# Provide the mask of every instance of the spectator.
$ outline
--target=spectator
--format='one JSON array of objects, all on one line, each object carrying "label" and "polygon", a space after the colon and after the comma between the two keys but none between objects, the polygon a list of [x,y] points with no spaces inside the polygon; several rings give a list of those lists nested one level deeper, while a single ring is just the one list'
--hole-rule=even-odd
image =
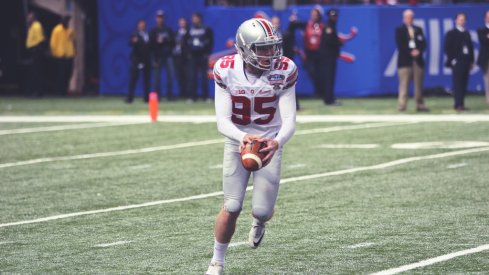
[{"label": "spectator", "polygon": [[[281,21],[279,17],[275,16],[271,17],[271,22],[273,26],[276,30],[278,34],[282,37],[282,42],[283,56],[287,57],[292,60],[294,60],[295,52],[295,30],[297,26],[296,21],[297,23],[297,18],[294,13],[290,19],[289,25],[287,29],[283,32],[281,30]],[[300,109],[299,101],[296,97],[296,110]]]},{"label": "spectator", "polygon": [[484,84],[486,98],[486,102],[489,106],[489,10],[485,12],[485,16],[484,20],[485,22],[485,26],[477,30],[478,38],[480,46],[480,50],[477,62],[481,69],[483,74]]},{"label": "spectator", "polygon": [[189,82],[189,94],[194,103],[197,99],[197,84],[199,75],[201,79],[202,97],[206,102],[213,102],[209,97],[208,88],[208,78],[207,74],[208,70],[208,59],[213,47],[213,33],[212,29],[202,24],[202,15],[196,12],[192,14],[192,24],[185,38],[185,43],[188,50],[188,62],[187,66],[189,74],[188,80]]},{"label": "spectator", "polygon": [[61,22],[57,25],[56,25],[51,34],[50,45],[52,55],[55,61],[56,70],[55,91],[57,95],[66,95],[69,88],[69,82],[71,78],[73,69],[73,61],[75,53],[74,37],[74,33],[73,29],[69,27],[69,24],[71,17],[67,15],[62,17]]},{"label": "spectator", "polygon": [[174,61],[176,72],[177,79],[179,87],[179,94],[181,98],[186,98],[187,96],[186,70],[186,49],[184,39],[188,32],[188,27],[187,22],[185,18],[179,18],[179,27],[176,34],[175,41],[175,46],[173,51]]},{"label": "spectator", "polygon": [[44,49],[44,42],[45,40],[43,28],[41,24],[37,19],[35,12],[30,12],[27,17],[27,23],[29,27],[26,40],[26,46],[31,63],[31,67],[29,71],[29,79],[28,84],[29,90],[29,94],[36,97],[41,97],[43,94],[43,90],[41,86],[41,79],[42,63],[41,65]]},{"label": "spectator", "polygon": [[397,64],[398,70],[399,84],[398,99],[399,103],[398,110],[403,113],[407,108],[409,81],[413,78],[414,86],[414,95],[416,102],[418,112],[426,112],[430,110],[425,107],[422,93],[424,74],[424,67],[423,52],[426,47],[425,37],[421,28],[413,25],[414,14],[412,10],[409,9],[404,11],[403,16],[403,24],[395,30],[396,43],[398,52]]},{"label": "spectator", "polygon": [[144,102],[148,102],[149,93],[150,87],[150,45],[148,32],[146,30],[146,22],[143,20],[139,20],[137,24],[137,30],[132,34],[130,39],[129,44],[132,48],[131,56],[130,75],[129,92],[126,98],[126,103],[132,103],[134,95],[137,79],[138,81],[139,73],[141,70],[143,74],[144,98]]},{"label": "spectator", "polygon": [[467,91],[467,87],[470,71],[474,64],[474,51],[469,31],[465,28],[466,20],[466,16],[463,12],[456,15],[455,24],[455,28],[447,32],[445,38],[445,53],[447,58],[445,66],[452,69],[452,80],[454,100],[454,109],[458,112],[463,112],[467,110],[464,104],[464,98]]},{"label": "spectator", "polygon": [[338,18],[338,10],[334,9],[330,9],[327,13],[328,17],[327,23],[324,29],[324,32],[321,36],[320,49],[321,57],[320,59],[322,63],[320,72],[321,86],[323,93],[323,99],[325,104],[328,105],[338,106],[342,104],[336,100],[334,93],[337,63],[337,59],[340,55],[340,48],[342,44],[338,36],[336,26]]},{"label": "spectator", "polygon": [[321,60],[319,50],[320,46],[321,36],[324,30],[324,25],[321,21],[322,10],[319,6],[312,9],[310,15],[310,19],[307,23],[297,22],[298,26],[305,29],[304,36],[304,46],[306,57],[305,68],[309,75],[313,83],[315,96],[319,96],[322,97],[322,93],[321,88],[322,84],[321,75],[319,74],[321,67]]},{"label": "spectator", "polygon": [[175,43],[173,31],[165,25],[164,11],[158,10],[156,14],[156,26],[150,31],[150,42],[152,50],[153,58],[154,82],[154,87],[158,94],[158,97],[161,98],[161,70],[164,65],[166,72],[166,96],[168,101],[174,100],[172,92],[174,75],[174,67],[172,53],[173,48]]}]

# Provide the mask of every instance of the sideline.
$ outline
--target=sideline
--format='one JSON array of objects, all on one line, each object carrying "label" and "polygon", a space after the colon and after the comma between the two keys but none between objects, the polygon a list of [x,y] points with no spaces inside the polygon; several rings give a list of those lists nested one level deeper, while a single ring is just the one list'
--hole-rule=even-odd
[{"label": "sideline", "polygon": [[58,131],[78,129],[84,129],[97,128],[113,126],[124,126],[128,125],[143,124],[140,122],[128,122],[124,123],[118,122],[110,122],[106,123],[97,123],[75,124],[68,125],[48,126],[43,127],[23,128],[0,130],[0,135],[20,134],[27,133],[36,133],[41,132]]},{"label": "sideline", "polygon": [[[351,122],[355,123],[370,122],[489,122],[489,115],[481,114],[448,114],[426,115],[393,114],[385,115],[305,115],[297,114],[297,123],[328,122]],[[146,115],[80,115],[78,116],[0,116],[0,123],[5,122],[98,122],[119,122],[123,123],[134,122],[150,122],[150,117]],[[162,115],[158,117],[158,122],[191,123],[216,123],[215,115]]]}]

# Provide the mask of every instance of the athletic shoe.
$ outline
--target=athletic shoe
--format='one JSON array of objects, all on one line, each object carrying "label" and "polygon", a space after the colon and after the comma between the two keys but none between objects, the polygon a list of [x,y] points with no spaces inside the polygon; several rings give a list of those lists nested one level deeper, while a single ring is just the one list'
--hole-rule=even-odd
[{"label": "athletic shoe", "polygon": [[222,275],[224,272],[224,265],[219,263],[213,262],[211,262],[205,275]]},{"label": "athletic shoe", "polygon": [[265,224],[253,224],[249,234],[249,245],[251,248],[256,249],[260,244],[263,239],[265,232]]}]

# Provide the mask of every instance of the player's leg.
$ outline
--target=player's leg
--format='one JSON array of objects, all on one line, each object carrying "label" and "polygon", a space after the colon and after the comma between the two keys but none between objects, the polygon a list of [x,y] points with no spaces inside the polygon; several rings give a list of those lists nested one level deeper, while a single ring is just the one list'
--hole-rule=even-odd
[{"label": "player's leg", "polygon": [[265,223],[272,218],[274,211],[275,204],[278,194],[280,181],[281,163],[282,149],[279,149],[275,154],[270,163],[265,167],[253,173],[253,186],[252,211],[253,221],[249,236],[249,244],[253,249],[259,246],[265,233]]},{"label": "player's leg", "polygon": [[405,111],[407,106],[409,81],[412,70],[410,67],[403,67],[398,69],[399,86],[398,91],[398,110],[401,112]]},{"label": "player's leg", "polygon": [[153,74],[153,81],[154,85],[153,87],[154,91],[156,91],[158,95],[159,100],[160,99],[162,94],[161,91],[161,70],[162,66],[161,64],[161,60],[157,60],[152,64]]},{"label": "player's leg", "polygon": [[228,246],[234,233],[237,219],[242,208],[242,206],[250,173],[246,170],[242,166],[237,144],[226,142],[224,149],[223,170],[223,181],[224,203],[223,207],[216,218],[214,252],[209,270],[216,267],[213,266],[217,264],[222,267],[224,264],[224,258]]},{"label": "player's leg", "polygon": [[128,103],[130,103],[133,101],[136,84],[138,79],[139,71],[137,66],[138,66],[137,62],[136,61],[132,61],[130,69],[130,73],[129,88],[127,96],[125,101]]},{"label": "player's leg", "polygon": [[166,92],[167,92],[166,96],[168,100],[172,100],[173,98],[173,80],[175,75],[174,68],[174,64],[173,59],[171,55],[168,55],[165,60],[166,78]]}]

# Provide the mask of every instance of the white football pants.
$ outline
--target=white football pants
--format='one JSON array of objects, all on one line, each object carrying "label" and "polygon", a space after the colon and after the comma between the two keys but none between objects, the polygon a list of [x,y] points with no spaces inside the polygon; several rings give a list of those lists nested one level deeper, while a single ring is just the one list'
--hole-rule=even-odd
[{"label": "white football pants", "polygon": [[281,165],[282,148],[279,148],[268,165],[258,171],[252,172],[247,171],[243,166],[241,162],[241,157],[239,151],[239,145],[230,140],[226,140],[224,148],[223,169],[223,181],[224,203],[224,209],[229,212],[239,212],[242,207],[250,175],[253,174],[252,214],[256,218],[263,222],[267,221],[272,217],[279,189]]}]

